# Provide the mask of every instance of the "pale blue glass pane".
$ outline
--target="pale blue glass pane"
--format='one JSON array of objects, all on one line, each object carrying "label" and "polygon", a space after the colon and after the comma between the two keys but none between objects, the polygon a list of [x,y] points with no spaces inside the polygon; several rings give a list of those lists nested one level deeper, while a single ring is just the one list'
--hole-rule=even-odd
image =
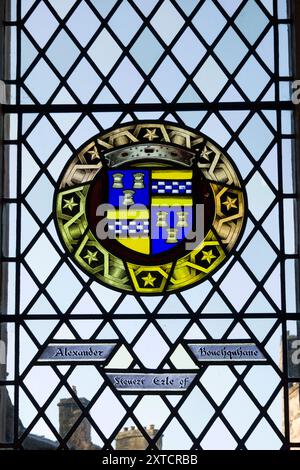
[{"label": "pale blue glass pane", "polygon": [[264,37],[256,49],[256,51],[261,58],[271,71],[274,72],[275,61],[274,60],[274,32],[273,27]]},{"label": "pale blue glass pane", "polygon": [[23,0],[20,2],[21,6],[21,14],[23,18],[27,12],[31,6],[32,6],[35,1],[36,0]]},{"label": "pale blue glass pane", "polygon": [[188,85],[188,86],[182,94],[179,99],[178,102],[202,102],[201,98],[191,85]]},{"label": "pale blue glass pane", "polygon": [[175,96],[183,85],[185,81],[185,78],[181,72],[171,59],[167,57],[157,70],[152,79],[152,82],[167,102],[173,100]]},{"label": "pale blue glass pane", "polygon": [[178,116],[185,122],[185,124],[192,128],[196,128],[199,124],[202,118],[202,113],[200,113],[197,111],[184,111],[180,112],[177,112]]},{"label": "pale blue glass pane", "polygon": [[258,5],[254,0],[249,0],[235,21],[236,24],[247,39],[252,45],[258,38],[268,23],[268,20],[266,16]]},{"label": "pale blue glass pane", "polygon": [[282,81],[279,83],[280,91],[280,100],[284,101],[288,101],[291,100],[291,94],[292,96],[291,89],[292,91],[291,82],[289,81]]},{"label": "pale blue glass pane", "polygon": [[[56,11],[61,18],[64,18],[74,4],[74,0],[65,0],[61,1],[53,0],[48,0],[51,5]],[[108,0],[106,0],[105,4],[106,2],[107,4]]]},{"label": "pale blue glass pane", "polygon": [[255,173],[249,182],[246,187],[247,191],[248,201],[249,208],[256,219],[259,220],[268,208],[275,198],[274,194],[260,174]]},{"label": "pale blue glass pane", "polygon": [[[274,391],[275,387],[279,384],[280,380],[279,376],[272,366],[268,365],[264,365],[260,364],[260,365],[253,366],[245,378],[245,382],[250,389],[256,396],[262,406],[264,406],[271,397],[271,396]],[[264,383],[264,387],[258,387],[259,383]],[[260,328],[254,329],[254,332],[259,329]]]},{"label": "pale blue glass pane", "polygon": [[[111,10],[117,2],[117,0],[95,0],[91,0],[91,2],[101,15],[101,16],[105,18],[110,12]],[[56,1],[58,0],[54,0]]]},{"label": "pale blue glass pane", "polygon": [[[242,257],[243,259],[259,281],[262,279],[276,258],[276,254],[269,244],[259,231],[252,239],[243,252]],[[257,255],[259,251],[259,257]]]},{"label": "pale blue glass pane", "polygon": [[279,217],[279,213],[278,204],[277,204],[266,219],[264,223],[263,222],[263,227],[267,234],[272,234],[272,242],[276,245],[279,250],[280,248],[280,236]]},{"label": "pale blue glass pane", "polygon": [[107,103],[116,103],[117,101],[115,97],[113,96],[111,91],[106,87],[104,87],[96,98],[95,97],[94,103],[100,104]]},{"label": "pale blue glass pane", "polygon": [[[137,354],[142,361],[144,366],[148,368],[156,368],[160,363],[168,351],[168,347],[165,341],[155,327],[151,323],[133,348],[135,353]],[[152,346],[154,341],[157,346],[154,350]]]},{"label": "pale blue glass pane", "polygon": [[172,50],[172,51],[183,66],[187,72],[191,73],[206,53],[206,49],[199,40],[190,28],[187,28],[175,45]]},{"label": "pale blue glass pane", "polygon": [[201,130],[202,132],[214,140],[217,141],[220,146],[225,146],[231,137],[229,132],[228,131],[220,121],[214,114],[212,114],[202,127]]},{"label": "pale blue glass pane", "polygon": [[47,52],[48,57],[55,66],[60,73],[60,74],[65,75],[79,54],[79,50],[74,43],[67,34],[62,30],[51,45]]},{"label": "pale blue glass pane", "polygon": [[[146,16],[148,16],[151,12],[158,2],[160,0],[146,0],[148,1],[142,0],[134,0],[134,2],[138,7],[142,13]],[[96,3],[99,0],[95,0]]]},{"label": "pale blue glass pane", "polygon": [[[281,296],[281,269],[279,263],[276,268],[272,272],[264,286],[264,287],[272,300],[278,307],[280,310],[282,301]],[[274,359],[278,364],[279,362],[280,348],[271,350],[268,348],[269,353]],[[274,342],[274,335],[272,339]]]},{"label": "pale blue glass pane", "polygon": [[209,101],[213,101],[217,96],[225,85],[227,81],[227,77],[221,69],[213,58],[209,57],[194,77],[194,81],[199,88]]},{"label": "pale blue glass pane", "polygon": [[201,428],[207,423],[213,414],[214,410],[212,406],[205,397],[198,387],[194,387],[187,398],[184,403],[180,408],[179,415],[185,420],[191,431],[197,435],[201,432]]},{"label": "pale blue glass pane", "polygon": [[225,119],[232,129],[235,131],[244,123],[244,121],[249,114],[249,111],[235,110],[231,110],[229,111],[223,111],[220,113]]},{"label": "pale blue glass pane", "polygon": [[296,270],[295,261],[293,260],[286,260],[285,265],[286,271],[285,275],[286,277],[285,281],[286,303],[287,313],[296,313],[297,309],[296,302]]},{"label": "pale blue glass pane", "polygon": [[58,180],[61,173],[61,169],[65,162],[71,157],[72,153],[70,149],[70,148],[65,145],[56,153],[55,157],[48,166],[48,169],[52,177],[56,180]]},{"label": "pale blue glass pane", "polygon": [[22,147],[22,192],[24,192],[28,186],[31,182],[31,181],[36,175],[40,169],[40,168],[31,155],[24,145]]},{"label": "pale blue glass pane", "polygon": [[283,173],[283,188],[284,192],[288,193],[292,193],[294,190],[294,181],[293,160],[293,156],[292,149],[295,144],[294,140],[284,139],[282,142],[282,159],[283,169],[282,167]]},{"label": "pale blue glass pane", "polygon": [[167,45],[169,45],[184,23],[182,16],[178,13],[174,6],[167,0],[162,5],[154,16],[151,22],[152,25]]},{"label": "pale blue glass pane", "polygon": [[273,140],[274,136],[266,125],[260,117],[256,114],[249,122],[243,130],[240,135],[240,137],[246,147],[247,147],[251,154],[255,159],[259,159]]},{"label": "pale blue glass pane", "polygon": [[[233,266],[220,285],[223,292],[236,310],[241,311],[242,307],[247,301],[254,290],[255,286],[253,282],[240,263],[236,262]],[[235,289],[232,289],[233,284],[237,282],[238,279],[239,291],[239,296],[236,295]]]},{"label": "pale blue glass pane", "polygon": [[[96,16],[88,6],[87,4],[82,2],[79,5],[68,21],[67,25],[82,46],[86,46],[89,41],[99,27],[100,23]],[[86,27],[82,26],[86,24]]]},{"label": "pale blue glass pane", "polygon": [[[90,119],[87,115],[84,119],[82,119],[79,125],[75,130],[70,137],[70,141],[75,148],[77,148],[81,146],[83,142],[84,142],[93,137],[98,131],[97,127],[95,125]],[[106,127],[109,127],[109,123],[108,126]]]},{"label": "pale blue glass pane", "polygon": [[283,19],[287,18],[288,17],[287,0],[277,0],[278,18]]},{"label": "pale blue glass pane", "polygon": [[289,35],[288,26],[286,25],[279,25],[279,63],[280,75],[283,76],[289,76],[290,74],[290,67],[289,52],[288,54],[289,48]]},{"label": "pale blue glass pane", "polygon": [[284,202],[284,225],[285,247],[285,252],[288,254],[294,254],[295,252],[295,207],[296,201],[292,199],[285,199]]},{"label": "pale blue glass pane", "polygon": [[52,71],[43,59],[41,59],[30,74],[25,81],[26,86],[28,87],[37,99],[41,104],[45,103],[50,97],[59,84],[59,80],[55,74]]},{"label": "pale blue glass pane", "polygon": [[73,104],[76,102],[75,100],[66,89],[65,87],[62,87],[53,100],[53,104]]},{"label": "pale blue glass pane", "polygon": [[28,39],[26,35],[22,32],[21,35],[21,73],[24,74],[24,73],[37,55],[38,53],[37,49],[33,46],[32,42]]},{"label": "pale blue glass pane", "polygon": [[92,45],[89,50],[88,53],[103,75],[107,75],[117,60],[120,56],[122,51],[118,44],[106,30],[102,30],[101,32]]},{"label": "pale blue glass pane", "polygon": [[[71,271],[66,265],[63,265],[51,281],[47,288],[47,290],[51,296],[55,298],[58,306],[64,314],[66,310],[74,300],[79,293],[81,285],[77,279]],[[64,285],[68,285],[68,290],[65,289]]]},{"label": "pale blue glass pane", "polygon": [[291,134],[292,132],[293,113],[292,111],[282,111],[281,115],[282,121],[282,133],[285,134]]},{"label": "pale blue glass pane", "polygon": [[[179,448],[182,450],[187,450],[192,448],[192,441],[179,423],[177,419],[173,418],[170,423],[167,427],[164,432],[164,442],[163,446],[164,450],[178,450]],[[171,400],[174,399],[174,396],[169,399]]]},{"label": "pale blue glass pane", "polygon": [[[235,430],[239,436],[243,436],[259,413],[258,409],[250,399],[243,389],[239,387],[225,407],[223,411],[224,416],[228,419],[231,425]],[[237,413],[237,409],[240,411]]]},{"label": "pale blue glass pane", "polygon": [[231,85],[226,89],[226,90],[224,94],[221,96],[220,101],[223,102],[232,102],[230,103],[236,102],[240,102],[245,101],[243,97],[241,95],[237,90],[235,86]]},{"label": "pale blue glass pane", "polygon": [[133,37],[141,25],[142,24],[142,20],[132,7],[131,7],[126,0],[125,2],[122,2],[120,6],[114,14],[109,22],[110,26],[114,32],[121,40],[126,46]]},{"label": "pale blue glass pane", "polygon": [[43,1],[34,9],[34,10],[28,19],[25,24],[26,28],[28,29],[35,40],[40,47],[44,47],[47,42],[54,32],[58,25],[59,24]]},{"label": "pale blue glass pane", "polygon": [[84,103],[88,102],[97,89],[100,84],[100,78],[98,75],[87,61],[86,59],[82,59],[78,66],[77,66],[72,74],[68,80],[69,84],[77,95],[83,104]]},{"label": "pale blue glass pane", "polygon": [[217,0],[221,7],[227,12],[229,16],[232,16],[235,12],[238,7],[239,7],[243,0],[233,0],[227,1],[221,0]]},{"label": "pale blue glass pane", "polygon": [[21,212],[21,228],[22,232],[21,239],[21,251],[24,252],[24,251],[37,233],[39,229],[39,227],[25,206],[23,206]]},{"label": "pale blue glass pane", "polygon": [[137,100],[137,103],[156,103],[161,101],[159,99],[152,89],[148,86],[146,86],[143,90],[141,94],[139,94],[139,96]]},{"label": "pale blue glass pane", "polygon": [[212,44],[226,23],[226,21],[224,17],[216,7],[211,0],[207,0],[197,13],[193,20],[193,24],[197,27],[198,31],[208,44]]},{"label": "pale blue glass pane", "polygon": [[229,147],[228,152],[230,156],[238,167],[241,174],[244,179],[249,173],[252,168],[252,165],[246,155],[237,143],[238,142],[234,142],[230,148]]},{"label": "pale blue glass pane", "polygon": [[161,55],[163,51],[162,47],[158,41],[147,27],[138,38],[134,44],[130,51],[134,58],[144,71],[145,73],[149,73]]},{"label": "pale blue glass pane", "polygon": [[54,189],[48,178],[44,175],[42,175],[37,182],[26,198],[27,201],[35,213],[40,219],[43,223],[47,219],[52,212],[52,200],[54,193]]},{"label": "pale blue glass pane", "polygon": [[276,144],[275,146],[273,146],[271,150],[267,156],[263,161],[261,165],[262,170],[269,179],[271,183],[276,187],[274,188],[278,188],[278,149]]},{"label": "pale blue glass pane", "polygon": [[[246,94],[251,100],[256,100],[262,92],[266,86],[270,79],[270,77],[260,65],[255,58],[251,56],[237,76],[236,81]],[[252,78],[255,77],[255,80]]]},{"label": "pale blue glass pane", "polygon": [[[200,443],[201,445],[201,449],[206,450],[214,450],[217,448],[220,450],[232,450],[236,449],[238,444],[221,419],[217,418],[214,422],[205,436]],[[216,441],[218,442],[218,446],[216,448]]]},{"label": "pale blue glass pane", "polygon": [[[251,434],[249,438],[246,442],[246,448],[251,451],[252,450],[257,450],[257,451],[265,449],[272,450],[280,450],[283,444],[282,440],[279,438],[277,434],[272,428],[264,417],[255,428],[255,429]],[[277,419],[278,427],[280,422],[280,418],[278,417]]]},{"label": "pale blue glass pane", "polygon": [[228,70],[231,74],[236,68],[247,53],[248,49],[243,42],[231,27],[222,37],[215,49],[215,51],[219,58]]},{"label": "pale blue glass pane", "polygon": [[43,117],[33,129],[27,138],[28,142],[34,151],[37,157],[44,163],[48,159],[60,142],[61,138],[50,123],[46,117]]},{"label": "pale blue glass pane", "polygon": [[[186,15],[190,15],[190,14],[195,8],[198,5],[199,1],[200,0],[175,0],[176,2],[184,12]],[[145,0],[140,0],[143,1]]]},{"label": "pale blue glass pane", "polygon": [[[231,311],[227,305],[217,292],[215,293],[205,305],[201,313],[209,314],[213,314],[217,312],[221,314],[229,314],[232,312]],[[216,334],[218,339],[219,338],[220,338],[224,332],[221,321],[219,318],[218,327],[219,325],[219,330],[223,330],[221,333],[217,331],[217,328],[214,329],[213,334],[214,338]],[[220,275],[220,271],[218,271],[218,274],[214,276],[214,280],[218,280],[218,276]]]},{"label": "pale blue glass pane", "polygon": [[79,113],[51,113],[51,116],[54,120],[56,124],[61,131],[64,135],[68,133],[71,128],[76,122],[79,123],[80,121],[79,119],[82,115]]},{"label": "pale blue glass pane", "polygon": [[[274,11],[273,10],[273,2],[274,4],[273,0],[261,0],[262,5],[268,10],[271,15],[273,15]],[[283,0],[284,2],[287,0]],[[280,1],[282,0],[278,0]]]},{"label": "pale blue glass pane", "polygon": [[126,57],[121,63],[113,75],[110,81],[111,84],[116,91],[124,102],[130,101],[140,87],[143,81],[142,77],[129,60]]},{"label": "pale blue glass pane", "polygon": [[273,83],[271,86],[269,84],[265,93],[262,98],[262,101],[274,101],[275,99],[275,87]]}]

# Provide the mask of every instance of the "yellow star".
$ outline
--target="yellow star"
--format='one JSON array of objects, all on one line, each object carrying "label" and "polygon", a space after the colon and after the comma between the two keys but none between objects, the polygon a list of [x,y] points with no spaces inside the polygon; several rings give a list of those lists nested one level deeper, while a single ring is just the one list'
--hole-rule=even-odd
[{"label": "yellow star", "polygon": [[144,138],[146,138],[150,141],[152,141],[157,138],[159,138],[159,137],[156,133],[156,129],[150,130],[151,129],[146,129],[147,133],[144,136]]},{"label": "yellow star", "polygon": [[212,250],[208,250],[210,251],[202,251],[203,256],[202,259],[203,260],[207,261],[210,265],[211,263],[213,258],[214,260],[216,257],[217,256],[213,255]]},{"label": "yellow star", "polygon": [[64,204],[63,208],[66,208],[70,210],[71,211],[72,211],[74,207],[79,206],[77,205],[79,204],[74,202],[74,197],[70,198],[72,199],[63,199]]},{"label": "yellow star", "polygon": [[142,278],[142,279],[144,282],[144,287],[148,286],[149,285],[153,287],[154,287],[154,283],[156,279],[156,278],[151,276],[151,275],[150,271],[147,276]]},{"label": "yellow star", "polygon": [[222,203],[222,204],[226,206],[227,211],[231,209],[232,208],[237,208],[236,202],[237,200],[237,198],[233,198],[235,199],[229,197],[228,195],[226,201]]},{"label": "yellow star", "polygon": [[87,255],[82,258],[87,259],[89,265],[92,265],[90,264],[94,261],[97,261],[98,260],[97,256],[97,252],[96,251],[94,252],[89,251],[91,250],[87,250]]},{"label": "yellow star", "polygon": [[91,156],[91,160],[100,159],[100,157],[98,153],[98,151],[95,145],[93,149],[93,150],[88,151],[87,154],[88,152]]},{"label": "yellow star", "polygon": [[210,160],[209,155],[213,152],[206,146],[205,146],[200,156],[205,159],[208,160]]}]

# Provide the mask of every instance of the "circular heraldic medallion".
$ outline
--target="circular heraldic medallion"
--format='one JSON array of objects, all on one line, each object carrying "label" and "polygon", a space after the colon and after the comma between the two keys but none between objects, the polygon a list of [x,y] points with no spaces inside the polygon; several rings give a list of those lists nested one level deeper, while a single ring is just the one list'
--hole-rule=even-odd
[{"label": "circular heraldic medallion", "polygon": [[57,229],[64,248],[76,264],[91,278],[105,285],[123,292],[145,295],[159,295],[189,288],[206,279],[227,260],[240,239],[245,224],[246,196],[239,173],[232,161],[216,144],[203,134],[172,123],[150,122],[128,123],[100,134],[88,141],[67,163],[63,169],[55,196],[54,206]]}]

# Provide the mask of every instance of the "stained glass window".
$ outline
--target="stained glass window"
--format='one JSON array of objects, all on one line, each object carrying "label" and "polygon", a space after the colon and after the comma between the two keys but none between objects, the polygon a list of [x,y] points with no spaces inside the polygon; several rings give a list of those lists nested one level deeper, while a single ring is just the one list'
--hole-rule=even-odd
[{"label": "stained glass window", "polygon": [[[288,360],[299,335],[297,297],[297,210],[295,132],[291,96],[294,77],[291,48],[293,18],[291,4],[285,0],[14,0],[3,2],[2,40],[6,48],[2,63],[3,93],[2,198],[2,287],[1,336],[5,359],[0,366],[1,447],[20,449],[120,449],[129,444],[136,448],[175,450],[238,449],[287,449],[300,447],[300,436],[293,432],[293,420],[299,419],[299,369]],[[226,155],[237,170],[246,203],[244,234],[220,268],[187,290],[157,292],[149,297],[144,291],[115,289],[81,269],[65,248],[57,229],[55,202],[63,169],[90,142],[96,142],[111,131],[148,124],[142,137],[154,129],[188,129],[192,136],[204,136]],[[263,363],[199,363],[187,344],[249,342],[258,346],[265,359]],[[100,342],[115,345],[107,362],[42,363],[41,356],[50,344],[90,344]],[[193,375],[193,382],[184,390],[120,390],[108,379],[111,373]],[[79,203],[76,197],[63,203],[70,212]],[[86,263],[93,267],[93,252],[85,251]],[[205,256],[212,262],[215,251]],[[235,205],[235,195],[226,203]]]}]

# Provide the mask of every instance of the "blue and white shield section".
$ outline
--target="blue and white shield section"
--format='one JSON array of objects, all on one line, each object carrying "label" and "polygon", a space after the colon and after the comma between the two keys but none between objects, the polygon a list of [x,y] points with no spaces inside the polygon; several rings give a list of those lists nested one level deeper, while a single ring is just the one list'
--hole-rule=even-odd
[{"label": "blue and white shield section", "polygon": [[144,254],[150,254],[150,238],[149,215],[149,211],[137,211],[133,209],[128,209],[125,214],[118,211],[112,211],[108,213],[108,228],[111,238],[116,240],[126,247]]},{"label": "blue and white shield section", "polygon": [[149,170],[109,170],[108,203],[112,205],[112,210],[108,211],[108,221],[109,237],[113,238],[126,247],[142,254],[155,255],[165,252],[173,248],[187,238],[193,226],[192,170]]},{"label": "blue and white shield section", "polygon": [[[156,201],[154,198],[151,210],[151,254],[154,255],[165,252],[173,248],[187,238],[192,229],[193,207],[186,205],[178,205],[178,199],[173,201],[169,200],[167,206],[160,205],[163,201]],[[158,204],[156,208],[155,204]]]},{"label": "blue and white shield section", "polygon": [[150,171],[137,169],[133,170],[120,170],[108,171],[108,202],[113,208],[109,210],[107,215],[108,221],[108,231],[109,237],[115,239],[127,248],[146,255],[150,254],[150,219],[149,215],[150,199]]},{"label": "blue and white shield section", "polygon": [[153,170],[151,176],[151,254],[154,255],[165,252],[173,248],[187,238],[193,227],[193,209],[192,186],[192,178],[193,174],[191,170]]},{"label": "blue and white shield section", "polygon": [[115,208],[126,209],[133,204],[141,204],[149,208],[150,204],[150,188],[149,184],[150,176],[150,171],[146,170],[134,169],[136,170],[109,170],[108,173],[108,203],[114,206]]}]

